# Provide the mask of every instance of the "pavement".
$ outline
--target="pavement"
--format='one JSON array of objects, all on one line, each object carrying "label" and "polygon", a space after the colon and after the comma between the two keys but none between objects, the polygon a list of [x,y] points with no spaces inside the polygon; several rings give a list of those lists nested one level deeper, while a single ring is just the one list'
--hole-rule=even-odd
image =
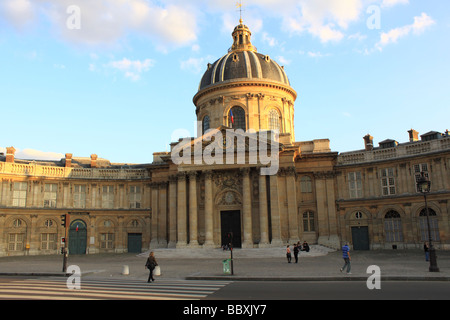
[{"label": "pavement", "polygon": [[[287,262],[284,247],[276,248],[233,249],[233,275],[225,275],[223,269],[223,261],[231,257],[231,252],[218,249],[154,249],[155,256],[161,269],[161,279],[196,280],[257,281],[366,281],[372,274],[367,268],[373,265],[380,267],[381,279],[386,281],[450,281],[450,251],[437,251],[437,262],[440,272],[428,272],[429,265],[422,250],[391,250],[351,251],[351,275],[340,271],[343,261],[341,252],[312,244],[310,252],[300,252],[298,264],[292,259],[292,263]],[[144,266],[149,252],[138,254],[127,253],[121,254],[69,255],[67,266],[75,265],[80,268],[82,277],[147,280],[148,272]],[[30,256],[0,257],[0,276],[68,276],[62,272],[63,262],[62,255],[50,255],[46,256]]]}]

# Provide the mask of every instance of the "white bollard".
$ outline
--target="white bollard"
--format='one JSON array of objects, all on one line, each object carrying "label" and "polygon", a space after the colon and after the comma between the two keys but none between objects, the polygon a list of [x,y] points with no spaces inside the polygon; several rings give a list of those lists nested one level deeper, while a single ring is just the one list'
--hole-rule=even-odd
[{"label": "white bollard", "polygon": [[123,271],[122,274],[125,275],[129,275],[129,267],[128,265],[124,265],[123,267]]}]

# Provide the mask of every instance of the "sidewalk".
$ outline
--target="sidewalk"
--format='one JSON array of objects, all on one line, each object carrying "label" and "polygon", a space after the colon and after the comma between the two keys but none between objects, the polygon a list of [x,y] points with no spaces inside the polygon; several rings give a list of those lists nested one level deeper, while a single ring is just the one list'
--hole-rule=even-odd
[{"label": "sidewalk", "polygon": [[[366,281],[371,274],[367,273],[367,268],[372,265],[380,266],[382,280],[409,281],[450,281],[450,251],[437,251],[439,272],[434,274],[428,271],[429,263],[425,261],[423,251],[416,250],[352,251],[352,274],[348,275],[339,271],[343,264],[341,252],[313,245],[309,253],[301,252],[299,256],[299,263],[288,263],[285,254],[285,248],[250,249],[234,249],[233,254],[234,275],[223,275],[223,260],[230,258],[230,251],[223,251],[219,249],[154,249],[155,256],[162,270],[161,279],[179,280],[183,279],[196,280],[294,281]],[[76,265],[80,267],[83,277],[127,279],[138,279],[147,280],[148,272],[144,266],[149,252],[140,254],[106,254],[69,256],[67,266]],[[62,269],[63,260],[61,255],[54,256],[36,256],[0,257],[0,276],[64,276]],[[128,266],[129,274],[123,275],[124,266]]]}]

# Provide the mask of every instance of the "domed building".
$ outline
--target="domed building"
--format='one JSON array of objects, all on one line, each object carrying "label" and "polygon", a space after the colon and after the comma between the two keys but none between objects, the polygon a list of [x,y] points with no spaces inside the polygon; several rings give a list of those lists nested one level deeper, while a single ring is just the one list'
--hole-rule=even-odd
[{"label": "domed building", "polygon": [[241,19],[240,23],[232,32],[233,44],[228,53],[212,64],[208,64],[207,69],[200,82],[199,90],[194,99],[198,121],[202,123],[203,133],[212,128],[216,128],[223,125],[232,128],[246,130],[252,129],[256,131],[267,130],[273,130],[288,136],[290,143],[295,142],[293,117],[294,113],[294,104],[298,94],[291,86],[287,75],[284,69],[268,55],[258,53],[256,48],[251,44],[251,32]]},{"label": "domed building", "polygon": [[[19,255],[58,254],[66,248],[70,255],[116,252],[143,252],[152,248],[216,248],[230,244],[238,248],[282,247],[299,241],[337,248],[348,241],[354,250],[405,248],[421,248],[431,233],[435,246],[445,249],[450,248],[450,138],[448,133],[431,132],[421,135],[414,130],[408,131],[410,140],[402,144],[388,138],[375,147],[371,135],[364,136],[364,149],[340,154],[330,150],[330,140],[296,141],[294,133],[294,107],[298,93],[291,87],[286,71],[269,56],[257,52],[251,41],[251,30],[241,20],[232,33],[233,44],[227,53],[212,64],[208,64],[193,100],[199,125],[198,136],[172,142],[170,152],[156,152],[152,163],[132,165],[113,163],[94,154],[90,158],[76,157],[69,153],[59,161],[22,160],[15,157],[15,148],[8,147],[5,154],[0,154],[0,256]],[[417,182],[422,175],[432,180],[432,190],[427,194],[428,208],[424,206],[423,196]]]}]

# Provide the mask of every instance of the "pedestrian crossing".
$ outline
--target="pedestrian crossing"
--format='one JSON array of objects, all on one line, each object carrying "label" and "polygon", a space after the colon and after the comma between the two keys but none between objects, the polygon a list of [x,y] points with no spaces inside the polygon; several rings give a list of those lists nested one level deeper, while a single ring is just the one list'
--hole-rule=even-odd
[{"label": "pedestrian crossing", "polygon": [[144,281],[123,279],[81,279],[79,289],[69,289],[67,285],[67,278],[58,278],[23,279],[17,279],[10,281],[0,283],[0,299],[41,300],[125,300],[129,299],[134,300],[199,300],[205,298],[229,284],[231,282],[215,281],[161,280],[150,283]]}]

